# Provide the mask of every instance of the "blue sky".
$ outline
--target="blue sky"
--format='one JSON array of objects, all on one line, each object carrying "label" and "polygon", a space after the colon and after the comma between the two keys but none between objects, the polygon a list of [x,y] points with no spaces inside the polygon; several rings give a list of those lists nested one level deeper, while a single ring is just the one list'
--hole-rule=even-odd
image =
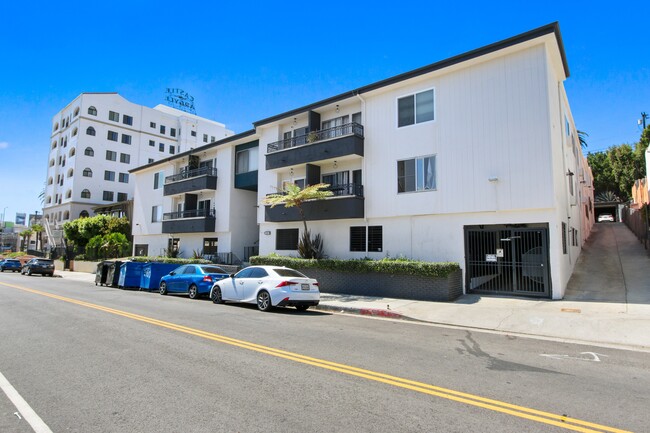
[{"label": "blue sky", "polygon": [[127,1],[98,2],[78,1],[54,2],[38,0],[30,3],[6,2],[2,5],[4,18],[0,33],[0,214],[6,206],[6,220],[13,220],[16,212],[32,213],[42,208],[38,196],[45,182],[52,116],[80,93],[117,91],[132,102],[152,107],[163,102],[165,87],[181,88],[194,96],[197,114],[223,123],[237,133],[252,128],[252,122],[486,45],[559,20],[571,75],[565,84],[577,128],[588,133],[589,150],[596,151],[618,144],[638,141],[641,130],[637,124],[641,111],[650,112],[650,62],[648,58],[647,6],[637,2],[484,2],[401,1],[390,6],[381,2],[269,2]]}]

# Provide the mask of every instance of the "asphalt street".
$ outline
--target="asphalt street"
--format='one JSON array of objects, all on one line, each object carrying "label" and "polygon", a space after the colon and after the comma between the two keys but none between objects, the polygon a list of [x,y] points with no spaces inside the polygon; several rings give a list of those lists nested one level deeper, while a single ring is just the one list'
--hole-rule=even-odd
[{"label": "asphalt street", "polygon": [[[209,301],[123,290],[63,279],[0,274],[0,372],[53,432],[304,432],[309,431],[356,432],[414,432],[631,431],[647,431],[647,409],[650,405],[650,363],[646,352],[617,350],[405,322],[285,309],[262,314],[253,306],[213,304]],[[22,432],[33,431],[10,399],[0,392],[0,432]]]}]

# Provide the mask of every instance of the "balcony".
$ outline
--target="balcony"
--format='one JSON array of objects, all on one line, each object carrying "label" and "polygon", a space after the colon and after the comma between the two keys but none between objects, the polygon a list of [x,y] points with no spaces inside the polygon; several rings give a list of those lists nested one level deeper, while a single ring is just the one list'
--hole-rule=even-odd
[{"label": "balcony", "polygon": [[[364,218],[364,207],[363,186],[358,184],[347,184],[343,185],[335,185],[328,188],[334,195],[328,199],[310,201],[303,203],[302,208],[305,215],[305,219],[309,221],[358,218]],[[302,221],[299,211],[295,207],[289,208],[279,205],[272,208],[268,204],[265,208],[265,221],[270,222],[289,222]]]},{"label": "balcony", "polygon": [[309,133],[305,135],[279,141],[267,145],[266,169],[274,169],[349,155],[364,156],[364,129],[362,125],[353,122],[347,124]]},{"label": "balcony", "polygon": [[214,232],[215,228],[215,213],[214,209],[196,209],[192,210],[187,210],[179,212],[163,213],[162,230],[163,233],[189,233]]},{"label": "balcony", "polygon": [[174,195],[201,190],[217,190],[217,169],[210,167],[203,167],[196,169],[189,169],[185,167],[177,174],[165,178],[164,192],[164,196]]}]

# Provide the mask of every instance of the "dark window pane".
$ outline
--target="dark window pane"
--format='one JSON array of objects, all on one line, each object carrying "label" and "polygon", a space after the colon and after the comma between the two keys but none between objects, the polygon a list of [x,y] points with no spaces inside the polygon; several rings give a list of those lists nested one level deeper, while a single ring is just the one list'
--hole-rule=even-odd
[{"label": "dark window pane", "polygon": [[381,252],[383,245],[383,226],[368,226],[368,252]]},{"label": "dark window pane", "polygon": [[415,121],[415,117],[414,96],[409,96],[402,98],[398,99],[398,127],[404,127],[402,126],[412,125]]},{"label": "dark window pane", "polygon": [[366,252],[366,229],[365,225],[360,227],[350,227],[350,251],[355,251]]},{"label": "dark window pane", "polygon": [[416,94],[416,111],[417,115],[416,122],[419,123],[432,120],[434,119],[434,97],[433,90],[423,92]]},{"label": "dark window pane", "polygon": [[276,250],[295,250],[297,249],[299,233],[299,229],[278,229],[276,232]]}]

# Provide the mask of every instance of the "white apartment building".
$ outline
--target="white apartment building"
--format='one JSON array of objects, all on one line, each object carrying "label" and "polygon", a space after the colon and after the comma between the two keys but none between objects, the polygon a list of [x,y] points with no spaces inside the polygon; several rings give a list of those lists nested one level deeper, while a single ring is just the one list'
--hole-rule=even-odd
[{"label": "white apartment building", "polygon": [[175,254],[180,257],[207,256],[220,263],[238,264],[257,252],[258,229],[256,217],[257,213],[258,141],[255,131],[251,130],[136,168],[130,171],[134,179],[134,205],[132,230],[134,249],[133,254],[138,256]]},{"label": "white apartment building", "polygon": [[[571,273],[593,223],[593,192],[591,172],[583,156],[563,83],[570,75],[557,22],[529,32],[254,123],[260,144],[258,203],[289,181],[302,185],[329,183],[335,196],[303,205],[310,231],[323,236],[326,255],[333,258],[400,257],[438,262],[459,262],[463,271],[465,292],[562,298]],[[303,225],[296,208],[260,206],[258,212],[260,254],[297,255],[296,247]]]},{"label": "white apartment building", "polygon": [[133,198],[134,184],[128,170],[225,138],[233,133],[222,124],[162,105],[151,108],[132,103],[116,93],[82,93],[53,117],[43,213],[52,228],[59,228],[63,222],[85,216],[92,216],[94,208],[114,203],[124,202]]}]

